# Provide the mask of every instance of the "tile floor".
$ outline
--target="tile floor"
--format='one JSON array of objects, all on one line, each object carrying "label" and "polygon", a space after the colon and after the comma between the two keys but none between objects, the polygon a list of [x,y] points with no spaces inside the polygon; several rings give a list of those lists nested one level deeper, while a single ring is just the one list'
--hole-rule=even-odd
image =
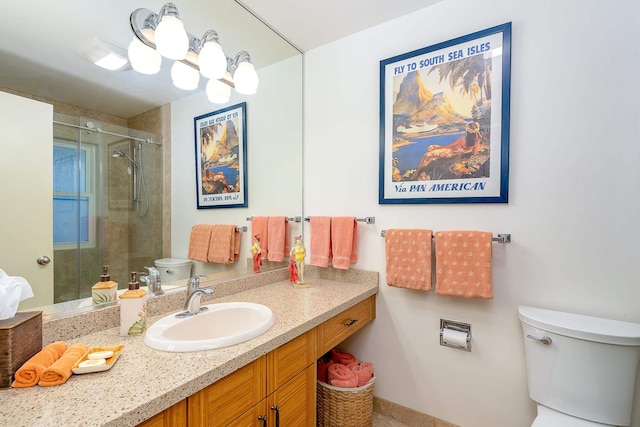
[{"label": "tile floor", "polygon": [[373,412],[372,427],[413,427],[395,420],[395,419],[385,416],[376,412]]}]

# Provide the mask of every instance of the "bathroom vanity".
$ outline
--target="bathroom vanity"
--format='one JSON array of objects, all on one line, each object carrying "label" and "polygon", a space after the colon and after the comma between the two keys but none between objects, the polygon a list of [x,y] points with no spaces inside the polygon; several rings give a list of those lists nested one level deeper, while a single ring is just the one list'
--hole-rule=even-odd
[{"label": "bathroom vanity", "polygon": [[[316,275],[310,271],[307,276],[311,287],[307,289],[294,289],[286,279],[229,294],[220,283],[212,286],[218,295],[203,300],[203,305],[220,302],[241,301],[259,303],[270,307],[277,318],[273,327],[261,336],[236,345],[215,350],[184,353],[172,353],[152,349],[143,344],[143,337],[119,337],[117,326],[68,341],[83,342],[93,347],[124,344],[122,354],[111,370],[99,373],[73,376],[63,386],[0,390],[0,419],[12,420],[12,426],[51,425],[115,426],[256,425],[290,425],[315,426],[316,359],[359,330],[375,318],[375,297],[378,290],[378,273],[362,272],[337,272],[334,278],[323,269]],[[167,313],[155,313],[150,323]]]}]

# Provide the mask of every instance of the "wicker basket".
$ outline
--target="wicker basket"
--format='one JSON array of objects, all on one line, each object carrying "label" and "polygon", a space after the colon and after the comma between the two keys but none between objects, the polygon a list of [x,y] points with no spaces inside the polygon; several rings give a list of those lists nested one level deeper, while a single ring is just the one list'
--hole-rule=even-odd
[{"label": "wicker basket", "polygon": [[373,400],[373,395],[375,380],[373,376],[370,381],[364,386],[355,388],[346,388],[336,387],[317,380],[317,426],[328,427],[363,427],[372,426]]}]

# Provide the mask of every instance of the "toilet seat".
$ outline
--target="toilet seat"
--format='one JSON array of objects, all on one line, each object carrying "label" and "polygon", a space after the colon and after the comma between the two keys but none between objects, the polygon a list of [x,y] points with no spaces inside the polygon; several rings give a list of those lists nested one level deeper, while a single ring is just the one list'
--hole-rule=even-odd
[{"label": "toilet seat", "polygon": [[571,416],[554,410],[542,405],[538,405],[538,415],[535,419],[531,427],[615,427],[611,425],[599,423]]}]

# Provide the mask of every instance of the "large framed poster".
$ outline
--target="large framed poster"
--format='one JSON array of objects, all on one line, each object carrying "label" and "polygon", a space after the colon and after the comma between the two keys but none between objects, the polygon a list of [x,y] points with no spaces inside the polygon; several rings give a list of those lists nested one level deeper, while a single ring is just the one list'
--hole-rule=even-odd
[{"label": "large framed poster", "polygon": [[508,203],[510,79],[511,22],[498,26],[387,59],[380,62],[380,149],[379,204],[434,203]]},{"label": "large framed poster", "polygon": [[248,207],[247,182],[247,152],[246,129],[246,102],[194,118],[196,170],[197,204],[198,209]]}]

